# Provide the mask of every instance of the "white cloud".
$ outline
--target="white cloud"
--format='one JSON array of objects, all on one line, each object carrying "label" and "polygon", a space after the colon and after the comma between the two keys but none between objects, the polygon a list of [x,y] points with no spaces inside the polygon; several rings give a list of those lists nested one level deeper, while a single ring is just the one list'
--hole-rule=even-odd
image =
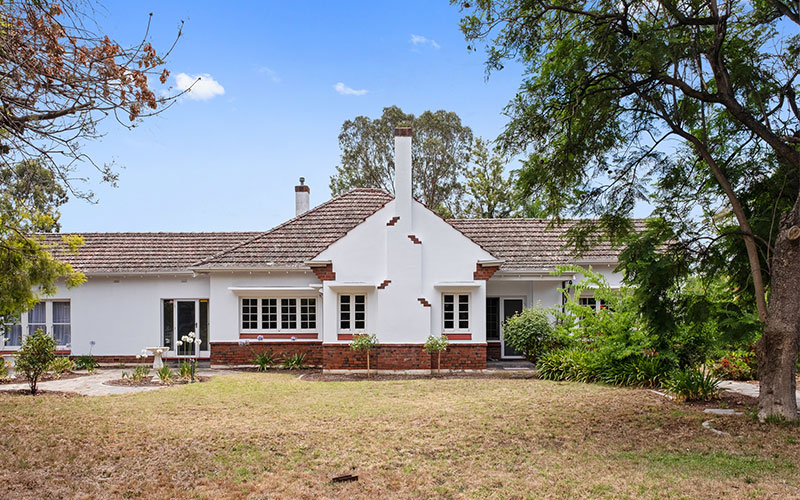
[{"label": "white cloud", "polygon": [[280,83],[281,79],[274,70],[273,70],[268,67],[264,66],[258,69],[259,73],[267,75],[272,81],[274,83]]},{"label": "white cloud", "polygon": [[425,37],[420,35],[411,34],[410,43],[414,45],[419,45],[430,44],[433,48],[439,49],[440,45],[436,41]]},{"label": "white cloud", "polygon": [[223,95],[225,91],[224,87],[215,80],[208,74],[189,75],[185,73],[180,73],[175,76],[176,87],[181,91],[189,90],[184,96],[194,100],[207,100],[219,95]]},{"label": "white cloud", "polygon": [[337,82],[333,87],[339,94],[344,95],[350,95],[361,96],[366,94],[369,91],[365,89],[356,90],[347,86],[341,82]]}]

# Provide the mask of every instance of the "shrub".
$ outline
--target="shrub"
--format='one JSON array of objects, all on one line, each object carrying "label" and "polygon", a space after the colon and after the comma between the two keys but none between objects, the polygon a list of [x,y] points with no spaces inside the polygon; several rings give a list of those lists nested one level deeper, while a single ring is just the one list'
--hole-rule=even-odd
[{"label": "shrub", "polygon": [[296,353],[285,357],[282,364],[282,368],[292,370],[298,369],[302,369],[306,368],[305,361],[306,356],[302,353]]},{"label": "shrub", "polygon": [[49,366],[48,371],[52,372],[56,378],[60,377],[64,373],[71,372],[74,367],[74,363],[67,357],[55,357],[51,362]]},{"label": "shrub", "polygon": [[379,342],[376,334],[371,335],[367,334],[358,334],[353,336],[353,339],[350,345],[350,348],[355,351],[363,351],[366,353],[367,373],[368,378],[370,374],[370,354],[372,349],[378,346]]},{"label": "shrub", "polygon": [[277,358],[273,352],[270,350],[256,355],[256,358],[252,361],[257,367],[257,371],[266,371],[272,366],[276,364]]},{"label": "shrub", "polygon": [[730,351],[720,358],[711,364],[711,371],[717,378],[732,380],[753,380],[757,378],[757,358],[755,353],[746,351]]},{"label": "shrub", "polygon": [[449,344],[448,338],[444,335],[437,337],[430,335],[427,339],[424,345],[424,349],[430,354],[437,354],[437,374],[440,370],[441,353],[446,350]]},{"label": "shrub", "polygon": [[37,392],[37,387],[40,376],[48,370],[48,368],[55,357],[56,344],[54,338],[41,330],[37,330],[34,334],[25,336],[19,351],[16,355],[16,370],[25,375],[29,382],[31,394],[35,395]]},{"label": "shrub", "polygon": [[74,359],[74,369],[85,369],[90,372],[94,372],[98,365],[97,360],[90,355],[81,355]]},{"label": "shrub", "polygon": [[4,380],[9,378],[9,364],[4,358],[0,357],[0,380]]},{"label": "shrub", "polygon": [[678,401],[700,400],[707,401],[715,397],[718,389],[719,380],[712,375],[693,368],[685,368],[681,370],[674,370],[665,381],[664,386],[669,392],[673,393]]},{"label": "shrub", "polygon": [[534,361],[542,354],[561,347],[561,341],[556,338],[554,329],[546,311],[539,307],[525,309],[507,320],[504,326],[503,333],[505,341],[521,353],[529,360]]},{"label": "shrub", "polygon": [[122,378],[128,378],[133,381],[137,383],[141,381],[145,378],[149,376],[150,372],[150,367],[145,365],[137,365],[131,374],[124,372],[122,374]]},{"label": "shrub", "polygon": [[[165,384],[170,382],[174,375],[170,367],[165,365],[156,372],[158,377],[161,382]],[[149,368],[147,368],[148,372],[149,374]]]},{"label": "shrub", "polygon": [[555,350],[540,357],[537,365],[540,378],[550,380],[560,380],[582,382],[597,382],[615,385],[656,387],[662,384],[666,380],[667,376],[674,367],[674,363],[665,358],[642,355],[636,355],[618,359],[600,351],[581,348]]}]

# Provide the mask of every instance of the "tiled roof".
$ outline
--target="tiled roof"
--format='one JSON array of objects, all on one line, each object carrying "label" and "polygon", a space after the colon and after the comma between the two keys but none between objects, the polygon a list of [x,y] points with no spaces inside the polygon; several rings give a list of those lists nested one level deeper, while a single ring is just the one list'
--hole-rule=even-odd
[{"label": "tiled roof", "polygon": [[254,236],[238,245],[225,250],[198,263],[196,267],[217,269],[222,268],[267,268],[272,267],[285,268],[304,267],[304,262],[313,258],[381,208],[394,198],[389,194],[379,189],[358,188],[333,199],[266,232]]},{"label": "tiled roof", "polygon": [[[506,218],[504,219],[448,219],[449,223],[497,258],[505,261],[501,267],[503,271],[552,269],[554,265],[574,263],[576,259],[583,261],[616,261],[622,248],[614,248],[606,240],[577,256],[573,248],[566,247],[565,233],[568,229],[575,226],[577,220],[562,220],[561,224],[548,229],[549,219],[524,219]],[[639,226],[642,222],[634,221],[635,226]]]},{"label": "tiled roof", "polygon": [[[105,273],[141,273],[186,271],[194,263],[261,233],[250,232],[161,233],[78,233],[83,237],[84,243],[78,250],[77,254],[65,252],[62,244],[51,252],[56,258],[72,265],[78,270],[88,274]],[[63,234],[49,234],[45,236],[45,243],[61,243]]]}]

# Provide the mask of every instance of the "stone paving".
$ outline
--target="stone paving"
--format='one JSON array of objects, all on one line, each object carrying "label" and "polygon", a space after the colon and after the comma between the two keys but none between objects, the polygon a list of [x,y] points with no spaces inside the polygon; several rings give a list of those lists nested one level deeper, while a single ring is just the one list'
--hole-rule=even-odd
[{"label": "stone paving", "polygon": [[[740,394],[753,397],[758,398],[759,394],[759,386],[757,383],[753,383],[737,381],[726,381],[728,380],[720,382],[719,388]],[[797,399],[800,400],[800,390],[796,391]]]},{"label": "stone paving", "polygon": [[[130,373],[131,369],[100,369],[96,374],[61,380],[44,381],[39,383],[39,390],[69,392],[89,396],[101,396],[134,393],[162,389],[169,386],[124,386],[108,385],[103,382],[120,379],[124,370]],[[229,373],[234,373],[230,370],[199,369],[197,373],[201,376],[212,376]],[[12,391],[29,388],[27,383],[0,385],[0,391]]]}]

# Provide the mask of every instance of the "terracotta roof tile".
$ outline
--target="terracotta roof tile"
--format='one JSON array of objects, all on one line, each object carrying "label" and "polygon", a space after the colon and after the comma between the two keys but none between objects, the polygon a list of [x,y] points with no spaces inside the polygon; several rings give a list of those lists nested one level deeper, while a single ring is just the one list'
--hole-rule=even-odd
[{"label": "terracotta roof tile", "polygon": [[[505,219],[448,219],[450,224],[481,246],[494,256],[505,261],[500,270],[551,270],[555,265],[573,263],[578,259],[588,261],[616,261],[622,248],[613,248],[609,242],[601,242],[578,257],[574,249],[566,247],[565,233],[576,224],[578,220],[562,220],[561,224],[548,229],[549,219],[523,219],[507,218]],[[643,222],[636,220],[634,225],[639,226]]]}]

